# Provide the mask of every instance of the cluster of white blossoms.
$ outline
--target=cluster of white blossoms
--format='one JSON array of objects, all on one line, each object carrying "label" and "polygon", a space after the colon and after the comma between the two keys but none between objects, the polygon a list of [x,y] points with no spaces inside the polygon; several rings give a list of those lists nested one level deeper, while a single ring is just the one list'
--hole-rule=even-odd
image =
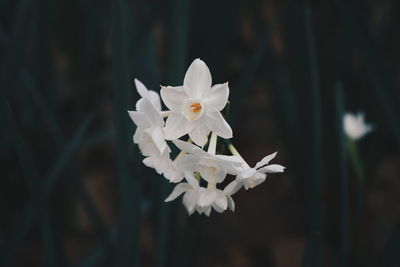
[{"label": "cluster of white blossoms", "polygon": [[[200,214],[205,213],[208,217],[213,209],[220,213],[228,209],[234,211],[235,205],[232,197],[242,186],[246,189],[254,187],[265,181],[267,173],[276,173],[284,171],[284,166],[268,163],[275,157],[276,153],[266,156],[252,168],[246,162],[232,145],[227,145],[232,155],[221,155],[216,153],[217,137],[228,139],[232,138],[232,130],[221,113],[228,101],[229,91],[228,83],[212,85],[212,76],[207,66],[201,59],[195,59],[186,72],[182,86],[161,86],[161,97],[165,105],[169,110],[163,111],[159,94],[146,88],[140,81],[135,80],[136,87],[141,98],[136,105],[136,111],[129,111],[129,115],[137,127],[133,137],[134,143],[138,144],[140,150],[144,157],[143,163],[147,166],[153,168],[171,182],[177,184],[165,201],[171,201],[183,194],[183,203],[190,215],[196,211]],[[174,159],[170,159],[171,150],[167,140],[172,142],[182,152]],[[236,177],[222,189],[221,186],[228,174]],[[186,135],[190,136],[184,141],[178,139]],[[202,149],[206,146],[207,150]]]}]

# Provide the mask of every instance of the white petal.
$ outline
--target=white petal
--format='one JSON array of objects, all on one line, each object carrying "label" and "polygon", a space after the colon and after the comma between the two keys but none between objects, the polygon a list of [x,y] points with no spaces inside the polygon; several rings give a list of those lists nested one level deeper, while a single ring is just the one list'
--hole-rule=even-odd
[{"label": "white petal", "polygon": [[203,213],[208,217],[209,217],[212,210],[212,207],[210,206],[202,208],[202,207],[197,206],[196,209],[199,214],[203,214]]},{"label": "white petal", "polygon": [[184,154],[186,155],[181,155],[177,157],[174,161],[174,165],[181,171],[183,172],[184,171],[195,172],[197,164],[198,158],[194,156],[189,154]]},{"label": "white petal", "polygon": [[140,139],[142,134],[143,134],[142,128],[137,127],[137,128],[133,136],[133,139],[134,143],[138,144],[136,143],[138,143]]},{"label": "white petal", "polygon": [[173,183],[177,183],[181,182],[184,178],[183,174],[174,167],[171,161],[171,166],[165,170],[164,170],[163,174],[166,179],[170,181],[169,182]]},{"label": "white petal", "polygon": [[233,198],[231,196],[227,196],[228,204],[228,208],[232,211],[236,210],[235,209],[235,204]]},{"label": "white petal", "polygon": [[219,111],[209,111],[207,110],[203,115],[202,120],[208,128],[212,131],[213,131],[219,136],[226,139],[232,138],[232,130],[228,123],[225,120]]},{"label": "white petal", "polygon": [[217,155],[216,155],[213,157],[216,158],[219,162],[220,167],[226,172],[233,175],[236,175],[241,168],[242,166],[242,159],[238,156]]},{"label": "white petal", "polygon": [[188,97],[185,92],[182,86],[174,87],[169,86],[167,87],[162,87],[161,92],[160,90],[161,96],[165,104],[170,110],[175,112],[180,113],[185,99],[189,98]]},{"label": "white petal", "polygon": [[185,183],[181,183],[177,185],[176,185],[172,192],[171,193],[164,201],[167,202],[171,201],[175,199],[181,195],[183,193],[187,191],[192,189],[192,188],[189,184]]},{"label": "white petal", "polygon": [[166,142],[165,140],[164,133],[161,127],[156,127],[151,129],[150,135],[154,143],[160,152],[161,155],[167,148],[168,147]]},{"label": "white petal", "polygon": [[233,181],[225,187],[223,191],[224,193],[225,194],[229,196],[235,194],[243,185],[243,183],[239,182],[238,182],[235,180]]},{"label": "white petal", "polygon": [[135,106],[137,111],[141,112],[143,111],[142,104],[143,106],[143,102],[145,98],[140,98],[136,103],[136,105]]},{"label": "white petal", "polygon": [[193,189],[198,191],[200,190],[199,181],[195,178],[191,172],[184,171],[184,174],[185,178],[187,181],[192,187]]},{"label": "white petal", "polygon": [[161,104],[160,95],[155,91],[149,90],[148,93],[148,98],[149,100],[158,111],[161,111]]},{"label": "white petal", "polygon": [[147,98],[148,92],[148,90],[142,82],[135,78],[134,80],[137,91],[142,98]]},{"label": "white petal", "polygon": [[166,124],[164,129],[165,133],[165,137],[167,140],[171,140],[176,139],[190,132],[194,127],[194,125],[188,122],[184,117],[179,114],[173,113],[171,113],[167,119]]},{"label": "white petal", "polygon": [[254,175],[257,171],[253,168],[249,168],[244,170],[238,175],[241,179],[245,179],[249,178]]},{"label": "white petal", "polygon": [[212,206],[216,212],[217,211],[218,213],[222,213],[226,210],[221,208],[217,205],[215,204],[217,203],[213,203]]},{"label": "white petal", "polygon": [[143,160],[143,163],[148,167],[155,169],[158,174],[162,174],[163,172],[167,167],[168,166],[167,161],[169,157],[169,154],[167,153],[162,154],[164,155],[157,155],[155,156],[151,155]]},{"label": "white petal", "polygon": [[268,173],[276,173],[283,172],[285,168],[286,167],[276,164],[271,164],[273,165],[269,165],[264,167],[258,170],[261,171]]},{"label": "white petal", "polygon": [[148,99],[143,99],[141,106],[141,111],[145,114],[148,119],[150,123],[153,127],[156,126],[162,127],[164,126],[164,122],[162,117],[159,111],[153,106]]},{"label": "white petal", "polygon": [[207,95],[211,87],[212,83],[212,79],[211,74],[208,67],[203,61],[199,59],[195,59],[189,67],[185,75],[184,80],[184,88],[188,96],[192,98],[202,98]]},{"label": "white petal", "polygon": [[277,152],[276,152],[274,153],[273,153],[264,157],[263,159],[256,164],[254,168],[257,169],[265,165],[266,165],[276,156]]},{"label": "white petal", "polygon": [[158,174],[162,174],[162,171],[157,168],[156,169],[156,165],[154,159],[155,158],[149,157],[147,157],[143,159],[143,162],[145,166],[155,169]]},{"label": "white petal", "polygon": [[228,83],[223,83],[225,84],[217,84],[212,87],[208,95],[203,100],[206,106],[212,108],[213,110],[220,111],[224,108],[227,102],[229,94],[229,90]]},{"label": "white petal", "polygon": [[211,207],[208,207],[204,212],[207,217],[209,217],[212,210]]},{"label": "white petal", "polygon": [[217,197],[217,191],[212,189],[209,189],[202,191],[199,196],[198,203],[198,205],[201,207],[205,207],[210,205],[214,202],[216,197]]},{"label": "white petal", "polygon": [[226,210],[228,206],[228,202],[226,196],[221,192],[220,191],[215,201],[215,205],[219,207],[220,209],[225,210]]},{"label": "white petal", "polygon": [[253,176],[243,180],[244,186],[246,190],[249,188],[253,188],[258,185],[264,182],[266,178],[266,174],[264,173],[258,172],[253,175]]},{"label": "white petal", "polygon": [[139,127],[142,128],[149,128],[150,126],[150,122],[149,122],[147,117],[144,113],[135,111],[128,111],[128,113],[133,122]]},{"label": "white petal", "polygon": [[[142,136],[146,135],[143,133],[141,137],[139,139],[138,145],[141,152],[144,156],[160,156],[160,152],[158,148],[156,147],[154,143],[150,143]],[[148,167],[156,168],[152,165]]]},{"label": "white petal", "polygon": [[191,144],[192,143],[186,142],[178,139],[172,141],[179,149],[187,153],[200,156],[208,156],[208,153],[203,150],[195,145]]},{"label": "white petal", "polygon": [[192,190],[186,192],[183,198],[183,203],[187,210],[188,210],[189,214],[192,214],[195,210],[197,199],[197,192],[196,192]]},{"label": "white petal", "polygon": [[202,147],[206,144],[208,140],[208,136],[210,132],[210,130],[201,122],[196,122],[195,125],[194,129],[190,132],[189,133],[190,138],[194,141],[193,142]]},{"label": "white petal", "polygon": [[215,155],[216,158],[220,160],[234,164],[239,166],[239,165],[241,166],[243,162],[243,160],[239,157],[241,156],[236,156],[220,155]]},{"label": "white petal", "polygon": [[161,111],[161,106],[160,97],[158,93],[154,91],[150,90],[147,89],[142,82],[137,79],[134,80],[136,88],[140,96],[149,100],[154,106],[157,110]]}]

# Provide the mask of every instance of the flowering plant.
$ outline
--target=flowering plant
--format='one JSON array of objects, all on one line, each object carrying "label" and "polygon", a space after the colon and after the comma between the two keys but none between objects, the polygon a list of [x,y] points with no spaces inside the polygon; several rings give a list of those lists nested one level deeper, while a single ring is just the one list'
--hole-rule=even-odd
[{"label": "flowering plant", "polygon": [[[217,137],[229,139],[233,136],[231,128],[221,113],[227,103],[229,95],[228,83],[212,85],[212,76],[207,66],[201,59],[195,59],[189,67],[184,78],[183,85],[174,87],[168,86],[161,88],[161,97],[165,105],[170,110],[162,111],[159,93],[148,89],[139,81],[135,79],[135,85],[141,98],[136,104],[136,111],[129,111],[129,115],[137,127],[132,140],[137,144],[144,157],[143,163],[147,166],[153,168],[171,182],[177,184],[172,192],[165,201],[171,201],[183,194],[183,203],[190,215],[196,211],[200,214],[205,213],[208,217],[213,209],[218,212],[222,212],[228,209],[234,211],[235,205],[232,197],[242,186],[246,189],[255,187],[265,181],[267,173],[284,172],[284,166],[268,163],[276,156],[276,152],[265,157],[252,168],[244,160],[232,144],[228,142],[228,148],[232,155],[221,155],[216,153]],[[171,159],[171,150],[167,141],[171,141],[181,151],[175,159]],[[221,183],[225,181],[228,174],[236,177],[223,189],[219,189]],[[186,135],[190,137],[188,141],[178,139]],[[202,182],[207,183],[206,187],[202,186]],[[208,144],[207,150],[202,149]]]}]

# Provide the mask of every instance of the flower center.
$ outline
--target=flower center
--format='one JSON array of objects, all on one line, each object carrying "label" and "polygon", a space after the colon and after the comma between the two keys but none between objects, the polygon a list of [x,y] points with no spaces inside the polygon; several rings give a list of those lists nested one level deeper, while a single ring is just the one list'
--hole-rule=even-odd
[{"label": "flower center", "polygon": [[216,179],[215,177],[217,173],[218,169],[216,167],[204,165],[203,164],[199,164],[198,167],[198,169],[203,178],[207,180],[211,180],[212,181]]},{"label": "flower center", "polygon": [[202,102],[198,99],[186,99],[183,104],[182,107],[182,111],[181,109],[182,114],[187,120],[192,121],[197,120],[201,117],[204,112],[205,107],[204,106]]},{"label": "flower center", "polygon": [[190,105],[191,107],[192,112],[196,112],[194,113],[201,111],[202,107],[200,103],[193,103]]},{"label": "flower center", "polygon": [[150,144],[154,143],[154,142],[150,134],[146,132],[144,132],[143,135],[145,143]]},{"label": "flower center", "polygon": [[197,170],[200,174],[203,179],[210,183],[219,183],[223,181],[226,175],[226,173],[219,167],[219,163],[214,160],[210,158],[203,158],[201,159],[200,159],[197,166]]}]

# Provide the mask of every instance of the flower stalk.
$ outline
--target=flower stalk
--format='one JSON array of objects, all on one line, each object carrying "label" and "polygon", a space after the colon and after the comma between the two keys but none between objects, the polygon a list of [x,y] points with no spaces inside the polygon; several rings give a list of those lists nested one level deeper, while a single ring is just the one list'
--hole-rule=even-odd
[{"label": "flower stalk", "polygon": [[355,259],[358,263],[360,261],[361,249],[362,245],[361,244],[362,240],[360,239],[364,230],[363,224],[364,218],[364,211],[365,189],[365,173],[363,164],[360,155],[357,145],[355,140],[348,138],[347,146],[350,162],[354,169],[357,179],[356,202],[356,225],[358,226],[355,237],[356,243]]}]

